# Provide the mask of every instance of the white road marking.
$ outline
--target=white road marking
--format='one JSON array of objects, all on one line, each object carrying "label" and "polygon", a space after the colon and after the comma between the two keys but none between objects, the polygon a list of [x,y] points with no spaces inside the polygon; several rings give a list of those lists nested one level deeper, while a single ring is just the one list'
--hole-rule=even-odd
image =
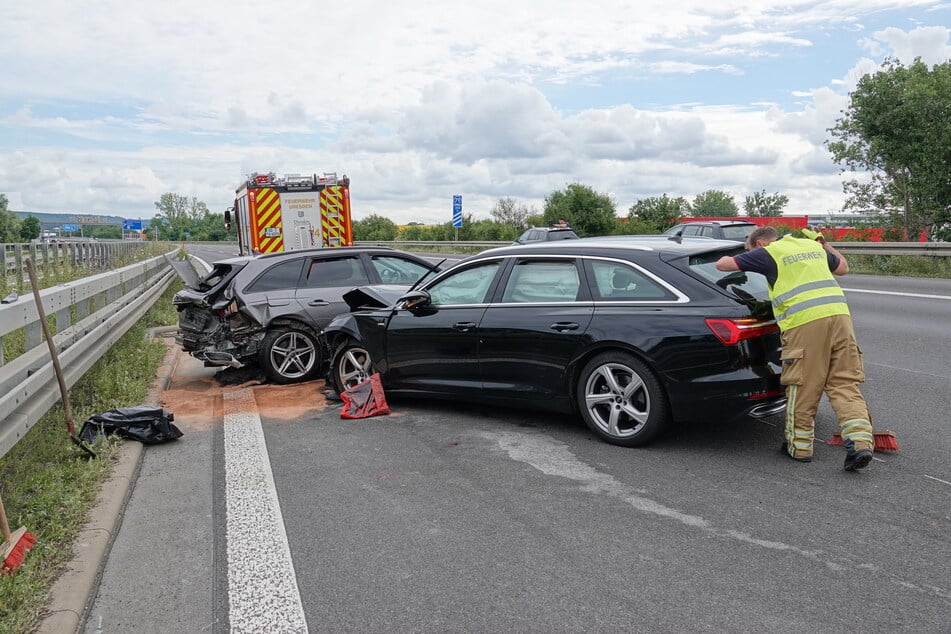
[{"label": "white road marking", "polygon": [[930,476],[931,475],[924,474],[924,477],[928,478],[947,485],[951,486],[951,482],[946,481],[941,479]]},{"label": "white road marking", "polygon": [[905,297],[951,300],[951,296],[913,293],[872,290],[862,289],[858,289],[842,287],[843,291],[859,293],[864,293],[886,295]]},{"label": "white road marking", "polygon": [[308,632],[279,502],[258,413],[252,390],[244,389],[223,394],[226,496],[229,615],[231,632]]}]

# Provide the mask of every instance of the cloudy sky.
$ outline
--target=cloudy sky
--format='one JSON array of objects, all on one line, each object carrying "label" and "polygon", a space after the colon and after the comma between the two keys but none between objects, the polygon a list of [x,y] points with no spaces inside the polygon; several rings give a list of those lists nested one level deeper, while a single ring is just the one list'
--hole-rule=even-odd
[{"label": "cloudy sky", "polygon": [[348,174],[355,219],[377,213],[398,223],[451,221],[452,195],[462,194],[465,213],[481,218],[503,196],[542,209],[546,195],[577,181],[613,197],[621,215],[638,199],[665,194],[690,198],[707,189],[728,190],[739,204],[755,190],[788,195],[787,213],[829,213],[842,207],[841,175],[823,145],[857,81],[888,57],[937,64],[951,59],[951,0],[646,0],[571,2],[556,0],[410,0],[284,1],[1,0],[0,49],[4,80],[0,96],[0,187],[14,210],[152,217],[162,192],[199,197],[215,212],[230,206],[235,187],[249,172]]}]

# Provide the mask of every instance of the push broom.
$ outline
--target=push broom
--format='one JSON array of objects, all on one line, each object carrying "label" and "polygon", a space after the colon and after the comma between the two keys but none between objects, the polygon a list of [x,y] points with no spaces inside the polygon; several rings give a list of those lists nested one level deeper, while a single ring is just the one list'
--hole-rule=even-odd
[{"label": "push broom", "polygon": [[0,497],[0,531],[2,531],[3,541],[0,551],[2,558],[0,565],[0,573],[7,575],[12,574],[23,563],[28,552],[36,542],[36,538],[23,527],[11,533],[2,500]]}]

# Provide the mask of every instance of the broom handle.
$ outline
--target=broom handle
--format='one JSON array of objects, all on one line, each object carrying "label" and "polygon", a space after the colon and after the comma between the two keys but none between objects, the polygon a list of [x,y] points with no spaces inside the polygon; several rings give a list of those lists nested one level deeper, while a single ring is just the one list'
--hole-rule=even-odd
[{"label": "broom handle", "polygon": [[25,263],[31,284],[40,321],[50,352],[62,399],[68,432],[71,437],[75,435],[72,412],[67,389],[59,359],[43,306],[33,265],[31,258],[26,258]]},{"label": "broom handle", "polygon": [[9,526],[4,507],[2,502],[2,498],[0,498],[0,530],[2,530],[3,540],[5,544],[12,542],[12,535]]}]

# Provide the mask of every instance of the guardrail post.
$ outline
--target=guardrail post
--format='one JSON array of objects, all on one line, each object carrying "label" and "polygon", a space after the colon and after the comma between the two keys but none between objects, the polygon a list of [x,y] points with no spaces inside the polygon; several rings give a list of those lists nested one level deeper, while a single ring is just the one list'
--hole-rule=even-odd
[{"label": "guardrail post", "polygon": [[25,270],[23,266],[23,246],[20,244],[16,244],[14,248],[14,255],[16,267],[16,281],[17,279],[16,287],[18,292],[22,294],[24,286],[24,282],[23,277]]}]

